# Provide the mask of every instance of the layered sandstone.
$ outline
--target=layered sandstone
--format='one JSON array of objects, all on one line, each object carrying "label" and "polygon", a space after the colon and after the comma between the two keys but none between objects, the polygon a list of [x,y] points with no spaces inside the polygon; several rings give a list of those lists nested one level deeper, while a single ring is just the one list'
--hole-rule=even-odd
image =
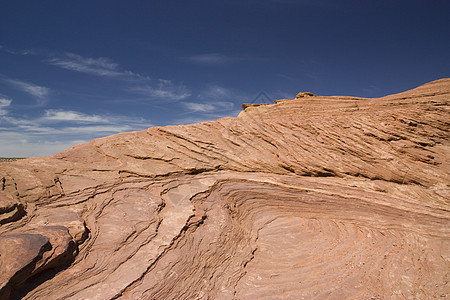
[{"label": "layered sandstone", "polygon": [[0,164],[0,299],[20,298],[33,299],[276,299],[427,299],[447,297],[449,289],[450,246],[449,231],[449,191],[450,79],[441,79],[406,92],[375,99],[333,96],[327,97],[304,93],[296,99],[279,101],[272,105],[247,105],[239,117],[182,126],[154,127],[144,131],[119,134],[78,145],[56,155]]}]

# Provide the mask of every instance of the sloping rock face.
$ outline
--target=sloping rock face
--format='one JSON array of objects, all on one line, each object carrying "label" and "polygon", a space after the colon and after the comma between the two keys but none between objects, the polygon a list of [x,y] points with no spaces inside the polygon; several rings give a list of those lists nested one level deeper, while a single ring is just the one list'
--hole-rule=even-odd
[{"label": "sloping rock face", "polygon": [[57,299],[392,299],[433,299],[448,296],[450,257],[449,220],[449,191],[450,79],[442,79],[399,94],[373,99],[349,97],[325,97],[310,95],[269,105],[247,107],[238,117],[184,126],[171,126],[115,135],[79,145],[53,156],[0,164],[0,299]]}]

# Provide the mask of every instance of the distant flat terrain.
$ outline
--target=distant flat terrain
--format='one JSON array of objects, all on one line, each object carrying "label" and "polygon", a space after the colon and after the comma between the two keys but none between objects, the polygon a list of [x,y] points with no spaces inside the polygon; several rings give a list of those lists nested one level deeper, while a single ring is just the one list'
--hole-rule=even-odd
[{"label": "distant flat terrain", "polygon": [[4,157],[0,157],[0,162],[10,162],[18,160],[24,159],[26,158],[14,158]]}]

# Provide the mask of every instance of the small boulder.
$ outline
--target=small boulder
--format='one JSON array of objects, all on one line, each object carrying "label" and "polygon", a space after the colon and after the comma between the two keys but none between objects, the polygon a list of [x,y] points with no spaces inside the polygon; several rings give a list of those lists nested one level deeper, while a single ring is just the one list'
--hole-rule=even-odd
[{"label": "small boulder", "polygon": [[24,205],[17,200],[14,199],[12,195],[0,190],[0,225],[18,220],[27,213],[24,208]]},{"label": "small boulder", "polygon": [[22,234],[11,234],[0,237],[0,299],[9,299],[10,293],[12,288],[22,285],[31,275],[37,263],[42,257],[44,252],[49,251],[51,248],[48,238],[42,235],[38,234],[20,233]]}]

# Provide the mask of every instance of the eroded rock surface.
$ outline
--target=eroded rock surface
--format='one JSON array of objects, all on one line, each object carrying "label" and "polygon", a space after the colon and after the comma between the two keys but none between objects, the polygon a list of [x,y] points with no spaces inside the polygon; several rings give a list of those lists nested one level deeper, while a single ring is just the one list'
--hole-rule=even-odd
[{"label": "eroded rock surface", "polygon": [[449,191],[450,79],[441,79],[402,93],[375,99],[305,95],[308,99],[281,100],[272,105],[248,106],[238,117],[184,126],[169,126],[110,136],[73,147],[56,155],[0,164],[0,299],[208,299],[431,299],[447,297],[450,286]]},{"label": "eroded rock surface", "polygon": [[308,97],[316,96],[316,95],[310,92],[301,92],[296,95],[296,99]]}]

